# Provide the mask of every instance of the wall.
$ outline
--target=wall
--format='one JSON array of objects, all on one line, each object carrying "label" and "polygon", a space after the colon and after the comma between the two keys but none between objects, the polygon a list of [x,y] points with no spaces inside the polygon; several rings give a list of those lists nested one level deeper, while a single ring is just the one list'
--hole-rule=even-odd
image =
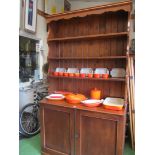
[{"label": "wall", "polygon": [[[20,20],[19,31],[19,35],[25,36],[33,39],[39,39],[40,41],[40,38],[43,42],[43,62],[44,64],[47,60],[46,61],[47,57],[48,50],[47,39],[47,29],[46,22],[44,18],[38,15],[37,16],[37,20],[36,33],[34,34],[27,32],[24,30],[24,9],[23,2],[26,0],[20,0]],[[44,10],[44,0],[38,0],[37,4],[37,8],[41,10]]]},{"label": "wall", "polygon": [[91,1],[86,2],[85,0],[85,2],[83,1],[84,2],[76,0],[74,1],[70,1],[71,5],[71,10],[75,10],[84,8],[93,7],[94,6],[106,4],[114,2],[124,1],[126,0],[104,0],[101,2],[102,1],[98,2],[100,1],[97,2],[93,2],[93,0]]},{"label": "wall", "polygon": [[88,2],[74,1],[70,1],[71,5],[71,10],[75,10],[85,8],[92,7],[97,5],[106,4],[106,2]]},{"label": "wall", "polygon": [[49,14],[53,14],[52,11],[52,7],[55,7],[56,9],[56,13],[61,13],[64,9],[64,0],[44,0],[45,2],[45,12]]}]

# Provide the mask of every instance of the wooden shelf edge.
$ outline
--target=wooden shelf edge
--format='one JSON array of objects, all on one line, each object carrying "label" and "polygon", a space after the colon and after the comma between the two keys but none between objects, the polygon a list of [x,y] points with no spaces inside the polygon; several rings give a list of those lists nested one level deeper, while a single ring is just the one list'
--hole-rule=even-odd
[{"label": "wooden shelf edge", "polygon": [[126,56],[106,56],[104,57],[60,57],[62,58],[58,57],[48,57],[49,60],[91,60],[98,59],[96,60],[110,59],[125,59],[128,57]]},{"label": "wooden shelf edge", "polygon": [[124,78],[106,78],[108,79],[100,78],[92,78],[84,77],[86,78],[78,77],[70,77],[60,76],[56,76],[50,75],[47,77],[52,78],[58,78],[71,79],[76,79],[89,80],[94,80],[107,81],[121,81],[119,82],[123,81],[122,82],[124,81],[125,83],[126,79]]},{"label": "wooden shelf edge", "polygon": [[61,107],[61,106],[65,107],[74,108],[82,110],[91,111],[102,113],[105,113],[115,115],[121,115],[119,116],[124,115],[126,115],[126,111],[125,106],[122,110],[118,111],[105,109],[103,105],[101,105],[98,107],[91,107],[91,108],[84,105],[80,103],[78,104],[71,104],[69,103],[65,100],[63,100],[59,101],[59,100],[54,102],[51,100],[49,100],[45,98],[44,99],[40,101],[41,106],[47,105],[51,106],[49,105],[56,105]]},{"label": "wooden shelf edge", "polygon": [[66,41],[73,40],[86,39],[84,40],[90,39],[94,39],[99,38],[97,39],[106,38],[115,37],[128,36],[128,33],[130,32],[118,32],[120,33],[115,33],[101,34],[92,35],[78,36],[70,37],[58,38],[48,39],[48,42],[55,41]]}]

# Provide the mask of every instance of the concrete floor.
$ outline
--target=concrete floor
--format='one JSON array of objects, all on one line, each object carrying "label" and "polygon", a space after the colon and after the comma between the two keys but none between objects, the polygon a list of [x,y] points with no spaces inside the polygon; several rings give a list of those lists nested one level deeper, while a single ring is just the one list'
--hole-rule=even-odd
[{"label": "concrete floor", "polygon": [[[19,142],[19,155],[41,155],[40,138],[40,134],[37,135],[31,138],[22,138]],[[127,143],[125,144],[124,155],[135,155],[134,151],[131,148],[129,144],[130,143]]]}]

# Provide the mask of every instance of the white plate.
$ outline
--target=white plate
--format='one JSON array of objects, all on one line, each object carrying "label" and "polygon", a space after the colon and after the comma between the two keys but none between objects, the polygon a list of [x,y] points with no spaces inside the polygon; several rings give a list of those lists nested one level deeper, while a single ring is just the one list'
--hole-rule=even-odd
[{"label": "white plate", "polygon": [[120,98],[114,98],[108,97],[104,100],[103,104],[105,105],[112,106],[123,106],[124,104],[124,99]]},{"label": "white plate", "polygon": [[79,73],[79,69],[77,68],[68,68],[67,71],[67,73]]},{"label": "white plate", "polygon": [[65,96],[61,94],[51,94],[48,96],[46,96],[47,99],[54,100],[61,100],[65,98]]},{"label": "white plate", "polygon": [[86,104],[92,104],[99,103],[103,103],[103,100],[97,100],[93,99],[89,99],[87,100],[81,101],[81,103]]},{"label": "white plate", "polygon": [[66,72],[66,69],[64,68],[56,68],[55,72]]},{"label": "white plate", "polygon": [[81,68],[80,73],[84,73],[87,74],[92,73],[93,75],[93,69],[91,68]]},{"label": "white plate", "polygon": [[123,77],[121,78],[125,77],[126,73],[124,68],[113,68],[110,72],[111,76],[114,77]]},{"label": "white plate", "polygon": [[80,102],[86,106],[91,107],[96,107],[100,105],[102,102],[103,104],[103,100],[97,100],[93,99],[90,99],[86,100]]},{"label": "white plate", "polygon": [[96,68],[94,73],[97,74],[109,74],[109,70],[106,68]]}]

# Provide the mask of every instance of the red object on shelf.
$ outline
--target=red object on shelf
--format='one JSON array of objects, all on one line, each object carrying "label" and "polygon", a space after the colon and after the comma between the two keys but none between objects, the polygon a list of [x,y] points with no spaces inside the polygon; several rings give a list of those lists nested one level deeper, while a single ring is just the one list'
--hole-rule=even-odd
[{"label": "red object on shelf", "polygon": [[74,77],[79,77],[81,75],[78,73],[73,74],[76,76]]},{"label": "red object on shelf", "polygon": [[58,72],[54,72],[53,74],[54,76],[58,76]]},{"label": "red object on shelf", "polygon": [[69,73],[69,77],[74,77],[74,73]]},{"label": "red object on shelf", "polygon": [[91,74],[90,72],[88,75],[88,78],[92,78],[93,76],[92,72]]},{"label": "red object on shelf", "polygon": [[100,74],[94,74],[95,79],[96,78],[100,78]]},{"label": "red object on shelf", "polygon": [[69,74],[66,72],[65,72],[62,74],[66,77],[68,77]]},{"label": "red object on shelf", "polygon": [[80,77],[84,78],[85,76],[86,78],[86,74],[84,73],[80,73]]},{"label": "red object on shelf", "polygon": [[102,77],[106,79],[109,77],[109,74],[103,74]]},{"label": "red object on shelf", "polygon": [[58,72],[59,77],[60,76],[63,76],[63,72]]}]

